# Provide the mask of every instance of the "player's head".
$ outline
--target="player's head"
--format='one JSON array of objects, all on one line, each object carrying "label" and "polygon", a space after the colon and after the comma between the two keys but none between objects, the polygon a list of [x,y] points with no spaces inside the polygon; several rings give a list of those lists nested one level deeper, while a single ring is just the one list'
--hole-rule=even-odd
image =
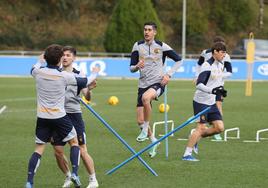
[{"label": "player's head", "polygon": [[76,57],[76,49],[74,47],[70,46],[64,46],[63,49],[63,55],[62,62],[62,66],[65,67],[71,66],[74,61]]},{"label": "player's head", "polygon": [[55,65],[59,66],[61,61],[61,59],[63,55],[63,53],[62,46],[57,44],[53,44],[49,46],[45,49],[44,58],[46,61],[48,65]]},{"label": "player's head", "polygon": [[218,61],[222,61],[225,56],[226,52],[226,47],[224,43],[220,42],[215,42],[217,43],[214,43],[211,49],[212,49],[212,54],[215,60],[216,59]]},{"label": "player's head", "polygon": [[213,43],[215,43],[220,42],[225,43],[225,41],[223,37],[221,36],[217,36],[213,39]]},{"label": "player's head", "polygon": [[146,42],[148,42],[154,40],[155,36],[157,33],[157,25],[153,22],[148,22],[144,23],[144,38]]}]

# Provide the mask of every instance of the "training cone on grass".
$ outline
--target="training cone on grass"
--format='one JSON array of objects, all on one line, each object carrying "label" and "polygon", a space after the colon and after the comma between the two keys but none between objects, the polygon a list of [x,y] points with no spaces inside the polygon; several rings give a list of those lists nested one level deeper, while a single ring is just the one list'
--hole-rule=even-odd
[{"label": "training cone on grass", "polygon": [[119,99],[115,96],[111,96],[108,100],[108,104],[113,105],[113,106],[118,104],[119,103]]},{"label": "training cone on grass", "polygon": [[[164,113],[165,111],[165,104],[163,103],[159,105],[159,111],[160,113]],[[166,108],[167,112],[168,112],[170,108],[168,104],[166,104]]]}]

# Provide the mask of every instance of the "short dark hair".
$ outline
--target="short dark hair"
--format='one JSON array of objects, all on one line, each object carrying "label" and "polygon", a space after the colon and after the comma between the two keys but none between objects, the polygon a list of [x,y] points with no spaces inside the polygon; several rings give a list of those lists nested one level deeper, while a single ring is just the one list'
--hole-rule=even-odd
[{"label": "short dark hair", "polygon": [[226,51],[226,47],[224,43],[220,42],[215,42],[217,43],[214,43],[211,49],[212,49],[212,53],[214,53],[214,50],[219,51]]},{"label": "short dark hair", "polygon": [[61,45],[55,44],[53,44],[49,46],[45,49],[44,57],[48,65],[56,65],[60,62],[61,58],[63,55],[63,49],[62,51],[63,47]]},{"label": "short dark hair", "polygon": [[149,25],[153,27],[153,29],[157,30],[157,26],[155,22],[149,21],[150,22],[146,22],[145,21],[144,26]]},{"label": "short dark hair", "polygon": [[225,43],[225,39],[221,36],[217,36],[213,39],[213,43],[221,42]]},{"label": "short dark hair", "polygon": [[74,47],[70,46],[64,46],[63,48],[63,52],[68,51],[70,51],[75,57],[77,52],[76,49]]}]

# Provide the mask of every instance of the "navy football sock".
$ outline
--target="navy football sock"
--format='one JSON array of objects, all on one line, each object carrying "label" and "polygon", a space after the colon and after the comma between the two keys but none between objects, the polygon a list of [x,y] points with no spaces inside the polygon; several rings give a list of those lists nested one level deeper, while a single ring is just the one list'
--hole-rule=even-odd
[{"label": "navy football sock", "polygon": [[31,157],[28,164],[28,176],[27,181],[31,183],[32,185],[33,183],[33,179],[38,167],[39,167],[41,156],[41,155],[35,152],[34,152]]}]

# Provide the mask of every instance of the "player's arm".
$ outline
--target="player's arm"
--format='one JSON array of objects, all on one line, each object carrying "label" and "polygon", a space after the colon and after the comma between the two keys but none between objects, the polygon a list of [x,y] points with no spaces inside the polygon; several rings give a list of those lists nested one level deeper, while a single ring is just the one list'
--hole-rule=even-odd
[{"label": "player's arm", "polygon": [[232,70],[231,59],[229,55],[230,54],[226,54],[224,58],[224,69],[225,71],[223,73],[223,79],[226,79],[231,77],[232,75]]},{"label": "player's arm", "polygon": [[163,47],[162,45],[163,51],[163,57],[166,58],[164,57],[169,57],[171,59],[175,62],[171,68],[171,69],[167,71],[167,72],[163,77],[161,84],[164,85],[166,85],[171,77],[172,77],[175,72],[179,69],[182,64],[181,57],[168,45],[164,43],[163,42]]},{"label": "player's arm", "polygon": [[210,94],[219,95],[223,95],[221,96],[225,97],[227,96],[227,92],[224,88],[223,86],[219,86],[214,88],[211,88],[207,86],[206,85],[210,76],[211,72],[212,71],[207,70],[202,72],[201,72],[198,77],[196,87],[197,89]]},{"label": "player's arm", "polygon": [[96,79],[92,81],[87,87],[82,89],[81,91],[86,100],[90,101],[91,99],[92,94],[91,90],[95,88],[97,86],[97,82]]},{"label": "player's arm", "polygon": [[206,50],[203,50],[201,53],[199,58],[196,64],[195,75],[194,81],[192,81],[196,84],[198,76],[199,75],[201,71],[201,67],[202,65],[205,61],[205,56]]},{"label": "player's arm", "polygon": [[31,75],[34,76],[35,76],[36,72],[36,70],[40,69],[40,68],[45,66],[46,64],[46,62],[44,58],[44,54],[41,54],[38,59],[36,63],[37,64],[34,64],[31,70]]},{"label": "player's arm", "polygon": [[195,77],[197,78],[201,70],[201,66],[204,62],[205,60],[204,56],[201,55],[203,54],[201,54],[197,62],[196,67]]},{"label": "player's arm", "polygon": [[211,72],[212,71],[206,70],[204,71],[202,71],[198,76],[196,83],[196,87],[197,89],[210,94],[212,93],[212,89],[214,89],[207,86],[206,85],[209,79]]},{"label": "player's arm", "polygon": [[130,71],[132,72],[136,72],[140,69],[144,67],[144,60],[140,59],[139,58],[138,46],[137,42],[136,42],[133,47],[131,55],[130,66]]},{"label": "player's arm", "polygon": [[226,79],[231,77],[232,75],[232,66],[230,62],[226,61],[224,63],[224,67],[226,70],[227,71],[223,73],[223,79]]}]

